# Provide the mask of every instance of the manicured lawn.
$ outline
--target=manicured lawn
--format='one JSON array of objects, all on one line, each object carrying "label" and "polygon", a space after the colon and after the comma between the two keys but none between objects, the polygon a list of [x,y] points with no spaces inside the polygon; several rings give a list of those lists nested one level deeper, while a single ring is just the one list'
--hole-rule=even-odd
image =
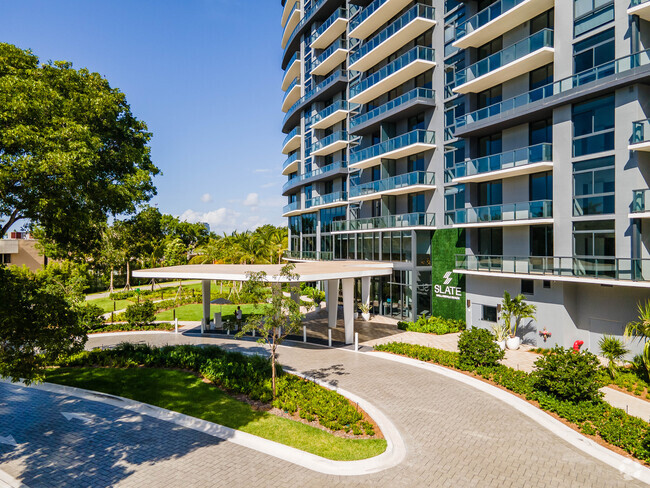
[{"label": "manicured lawn", "polygon": [[[176,316],[179,320],[196,321],[200,321],[203,317],[203,311],[202,304],[191,304],[182,306],[176,308]],[[225,305],[221,306],[217,305],[211,305],[211,318],[218,312],[222,311],[222,319],[225,320],[229,319],[234,320],[234,315],[237,305]],[[169,321],[173,320],[173,310],[167,310],[156,315],[156,319],[159,320]],[[247,314],[254,313],[257,309],[258,311],[260,306],[248,304],[240,305],[243,313]]]},{"label": "manicured lawn", "polygon": [[[87,303],[95,305],[101,308],[105,313],[110,312],[114,310],[113,305],[114,301],[107,297],[106,298],[102,298],[90,300],[87,301]],[[115,310],[120,310],[125,309],[129,305],[133,304],[134,302],[127,300],[116,300],[115,303]]]},{"label": "manicured lawn", "polygon": [[192,374],[180,371],[149,368],[117,369],[108,368],[61,368],[48,371],[45,381],[117,395],[182,413],[236,429],[306,451],[332,460],[358,460],[375,456],[385,451],[387,442],[382,439],[343,439],[316,428],[297,422],[254,410],[247,404],[234,399],[212,385],[207,384]]}]

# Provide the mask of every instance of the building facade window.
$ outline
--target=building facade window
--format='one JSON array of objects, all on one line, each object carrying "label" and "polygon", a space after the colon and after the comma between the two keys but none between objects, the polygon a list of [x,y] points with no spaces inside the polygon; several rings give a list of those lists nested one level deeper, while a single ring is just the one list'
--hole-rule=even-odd
[{"label": "building facade window", "polygon": [[573,230],[574,236],[574,255],[577,257],[615,257],[615,247],[614,220],[603,220],[601,221],[596,221],[574,222]]},{"label": "building facade window", "polygon": [[573,132],[573,156],[577,157],[614,149],[614,129],[615,99],[613,94],[573,105],[572,110]]},{"label": "building facade window", "polygon": [[614,28],[612,28],[594,35],[587,39],[579,42],[574,45],[574,73],[579,73],[614,60],[615,58],[615,47]]},{"label": "building facade window", "polygon": [[553,196],[553,172],[547,172],[530,175],[529,186],[529,201],[548,200],[552,200]]},{"label": "building facade window", "polygon": [[529,145],[535,145],[543,143],[552,143],[553,139],[553,123],[552,118],[548,118],[540,121],[533,122],[529,124]]},{"label": "building facade window", "polygon": [[478,239],[479,255],[494,256],[503,256],[503,228],[478,228]]},{"label": "building facade window", "polygon": [[497,321],[497,308],[493,306],[482,305],[482,320],[484,321],[496,323]]},{"label": "building facade window", "polygon": [[574,37],[577,37],[594,29],[613,21],[614,19],[614,0],[574,0]]},{"label": "building facade window", "polygon": [[574,195],[573,216],[612,214],[615,210],[615,160],[614,156],[610,156],[573,163]]},{"label": "building facade window", "polygon": [[530,243],[530,256],[537,257],[544,257],[553,256],[554,251],[553,248],[553,225],[544,225],[540,226],[530,226],[530,235],[529,239]]}]

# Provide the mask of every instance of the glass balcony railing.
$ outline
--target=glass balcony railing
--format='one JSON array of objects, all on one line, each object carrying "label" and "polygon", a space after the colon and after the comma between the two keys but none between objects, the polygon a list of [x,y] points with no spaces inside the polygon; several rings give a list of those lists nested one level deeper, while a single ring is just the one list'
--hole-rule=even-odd
[{"label": "glass balcony railing", "polygon": [[566,92],[572,89],[612,75],[622,73],[629,70],[650,64],[650,49],[611,61],[564,79],[546,85],[513,98],[508,99],[462,116],[456,119],[456,127],[459,128],[471,123],[479,122],[493,116],[517,109],[533,102]]},{"label": "glass balcony railing", "polygon": [[301,206],[300,205],[300,201],[295,201],[283,207],[283,214],[294,211],[299,210],[300,210]]},{"label": "glass balcony railing", "polygon": [[525,1],[526,0],[501,0],[492,4],[486,8],[480,11],[471,17],[465,22],[456,27],[456,40],[460,39],[475,30],[491,21]]},{"label": "glass balcony railing", "polygon": [[334,113],[341,110],[348,111],[350,110],[350,104],[344,100],[340,100],[335,102],[311,117],[307,123],[310,125],[314,125],[320,121],[325,119]]},{"label": "glass balcony railing", "polygon": [[361,45],[360,48],[350,55],[349,65],[356,62],[403,28],[418,17],[430,20],[434,20],[434,14],[435,10],[433,7],[420,4],[416,4],[403,15],[367,42]]},{"label": "glass balcony railing", "polygon": [[376,181],[355,185],[351,185],[349,193],[350,198],[363,196],[388,191],[420,185],[426,185],[431,186],[435,185],[435,174],[431,172],[417,171],[396,176]]},{"label": "glass balcony railing", "polygon": [[293,6],[288,16],[287,17],[287,24],[284,25],[284,26],[285,31],[288,24],[289,18],[290,20],[295,11],[299,9],[300,2],[296,2]]},{"label": "glass balcony railing", "polygon": [[325,61],[335,52],[340,49],[348,50],[348,46],[347,41],[340,39],[335,42],[329,47],[325,50],[313,61],[312,66],[312,71]]},{"label": "glass balcony railing", "polygon": [[419,130],[415,130],[410,132],[375,145],[363,149],[355,148],[350,155],[350,165],[355,164],[368,159],[374,158],[393,151],[415,144],[435,144],[435,134],[433,131]]},{"label": "glass balcony railing", "polygon": [[350,96],[351,98],[363,92],[377,83],[408,65],[418,60],[434,62],[434,49],[422,46],[417,46],[395,60],[382,68],[378,71],[350,88]]},{"label": "glass balcony railing", "polygon": [[331,204],[339,202],[345,203],[347,200],[347,192],[340,192],[340,191],[315,197],[310,199],[305,202],[305,209]]},{"label": "glass balcony railing", "polygon": [[313,153],[334,143],[340,141],[348,142],[348,135],[347,131],[337,131],[314,143],[311,147],[310,153]]},{"label": "glass balcony railing", "polygon": [[634,7],[641,4],[646,3],[650,0],[631,0],[630,7]]},{"label": "glass balcony railing", "polygon": [[314,251],[295,251],[285,251],[284,255],[284,259],[289,260],[298,260],[321,261],[330,261],[334,259],[334,256],[332,252]]},{"label": "glass balcony railing", "polygon": [[289,141],[296,136],[301,134],[300,126],[297,126],[287,134],[282,145],[283,147],[286,146]]},{"label": "glass balcony railing", "polygon": [[347,167],[347,161],[341,161],[324,166],[298,176],[286,182],[283,187],[283,192],[287,190],[291,187],[297,186],[301,182],[314,177],[332,172],[335,172],[339,170]]},{"label": "glass balcony railing", "polygon": [[482,206],[461,209],[445,212],[446,225],[452,225],[473,224],[480,223],[503,222],[519,221],[552,218],[553,214],[553,209],[552,200],[536,200],[538,201]]},{"label": "glass balcony railing", "polygon": [[631,143],[636,144],[650,141],[650,120],[633,121],[633,131]]},{"label": "glass balcony railing", "polygon": [[432,89],[422,88],[415,88],[407,93],[388,102],[375,109],[363,114],[351,118],[350,123],[350,128],[354,127],[373,119],[385,113],[390,110],[415,99],[430,100],[435,100],[435,93]]},{"label": "glass balcony railing", "polygon": [[300,155],[298,151],[287,158],[283,164],[283,171],[290,165],[299,159]]},{"label": "glass balcony railing", "polygon": [[337,19],[347,19],[347,10],[343,8],[338,8],[335,12],[318,27],[314,32],[311,37],[310,44],[313,44]]},{"label": "glass balcony railing", "polygon": [[650,211],[650,190],[646,189],[642,190],[633,190],[633,199],[632,204],[631,213],[644,213]]},{"label": "glass balcony railing", "polygon": [[561,257],[553,256],[545,257],[525,256],[521,257],[494,255],[457,255],[455,268],[461,270],[485,272],[586,278],[609,279],[629,281],[650,281],[650,259],[638,259],[607,257]]},{"label": "glass balcony railing", "polygon": [[462,162],[456,165],[452,169],[452,178],[459,178],[483,174],[543,162],[552,162],[552,144],[548,143],[543,143],[498,154]]},{"label": "glass balcony railing", "polygon": [[293,88],[297,86],[299,82],[299,80],[297,77],[289,86],[285,92],[283,98],[283,102],[291,92],[293,89]]},{"label": "glass balcony railing", "polygon": [[336,221],[332,223],[334,232],[359,231],[364,230],[373,230],[410,227],[435,227],[435,214],[431,213],[410,213],[408,214],[392,215],[377,217],[358,219],[343,221]]},{"label": "glass balcony railing", "polygon": [[477,62],[462,70],[456,71],[456,84],[459,86],[471,81],[509,64],[527,55],[545,47],[553,47],[553,31],[549,29],[544,29],[492,55]]},{"label": "glass balcony railing", "polygon": [[293,63],[297,60],[300,53],[298,51],[294,53],[294,54],[289,61],[287,65],[287,68],[291,67]]},{"label": "glass balcony railing", "polygon": [[347,78],[347,70],[338,70],[329,76],[320,83],[313,89],[308,92],[300,99],[294,104],[291,107],[285,115],[283,122],[283,126],[286,122],[293,114],[293,113],[307,101],[315,96],[341,77]]},{"label": "glass balcony railing", "polygon": [[351,20],[350,25],[350,32],[370,17],[373,13],[390,0],[375,0],[364,8],[360,12],[356,17]]},{"label": "glass balcony railing", "polygon": [[307,11],[305,13],[303,17],[293,30],[291,34],[285,47],[285,54],[286,56],[286,51],[291,45],[294,39],[298,33],[306,24],[310,22],[313,16],[328,0],[321,0],[316,3]]}]

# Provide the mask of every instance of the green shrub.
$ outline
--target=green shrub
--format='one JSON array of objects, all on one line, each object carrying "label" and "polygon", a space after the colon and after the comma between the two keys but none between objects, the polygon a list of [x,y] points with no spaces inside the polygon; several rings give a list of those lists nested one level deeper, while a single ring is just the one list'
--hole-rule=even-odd
[{"label": "green shrub", "polygon": [[456,352],[447,351],[418,345],[393,342],[391,343],[375,345],[374,350],[392,353],[406,356],[426,362],[433,362],[444,366],[458,368],[459,366],[459,354]]},{"label": "green shrub", "polygon": [[151,301],[143,301],[145,302],[132,304],[127,307],[123,315],[125,320],[133,327],[140,327],[148,325],[155,320],[155,304]]},{"label": "green shrub", "polygon": [[416,322],[406,322],[402,321],[398,322],[398,328],[402,330],[416,332],[437,334],[440,335],[458,332],[466,329],[465,321],[461,320],[446,319],[441,317],[432,316],[428,317],[423,315],[418,318]]},{"label": "green shrub", "polygon": [[462,332],[459,338],[458,344],[459,352],[459,362],[461,369],[472,370],[478,367],[494,367],[498,365],[498,361],[504,358],[505,352],[499,348],[495,341],[494,335],[486,329],[474,328]]},{"label": "green shrub", "polygon": [[91,304],[87,304],[78,308],[77,313],[79,317],[80,324],[89,332],[93,332],[103,328],[104,326],[103,310],[98,306]]},{"label": "green shrub", "polygon": [[533,373],[535,389],[555,396],[560,399],[574,402],[585,401],[597,401],[600,397],[599,388],[603,386],[599,360],[595,355],[587,351],[577,352],[557,346],[548,355],[540,357],[535,363],[536,369]]}]

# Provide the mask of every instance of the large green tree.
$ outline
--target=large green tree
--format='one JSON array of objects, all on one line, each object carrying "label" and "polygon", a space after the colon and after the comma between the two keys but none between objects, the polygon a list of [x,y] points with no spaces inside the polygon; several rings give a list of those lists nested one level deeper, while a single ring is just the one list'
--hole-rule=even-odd
[{"label": "large green tree", "polygon": [[99,74],[83,69],[73,69],[72,63],[60,61],[41,64],[33,53],[5,43],[0,43],[0,239],[16,223],[24,220],[41,229],[41,237],[56,244],[55,249],[65,256],[84,253],[99,245],[104,224],[109,215],[134,213],[140,204],[149,200],[156,193],[152,178],[160,171],[151,161],[149,143],[151,136],[145,124],[134,117],[124,95]]}]

